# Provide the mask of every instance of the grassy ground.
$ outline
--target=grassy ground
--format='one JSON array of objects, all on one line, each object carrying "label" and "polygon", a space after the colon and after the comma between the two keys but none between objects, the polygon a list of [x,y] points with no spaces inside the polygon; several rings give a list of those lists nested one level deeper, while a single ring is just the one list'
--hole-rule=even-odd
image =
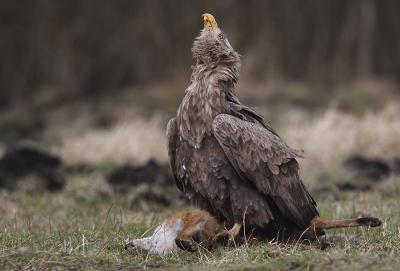
[{"label": "grassy ground", "polygon": [[[144,185],[132,189],[126,194],[113,194],[107,192],[109,188],[103,181],[101,172],[84,174],[73,174],[68,177],[68,184],[64,191],[55,193],[39,192],[32,194],[25,192],[1,192],[0,203],[0,270],[116,270],[120,269],[145,270],[294,270],[397,270],[400,260],[397,256],[400,252],[400,200],[396,194],[387,196],[378,189],[371,192],[347,192],[330,196],[325,193],[323,198],[315,194],[321,216],[331,219],[340,219],[364,216],[379,216],[385,223],[379,228],[361,228],[330,231],[336,233],[356,234],[364,237],[365,242],[336,242],[336,246],[328,251],[310,250],[269,242],[250,244],[237,248],[228,248],[220,247],[211,252],[199,252],[180,255],[170,255],[164,258],[143,252],[133,255],[124,250],[124,243],[128,240],[146,235],[163,219],[176,211],[188,208],[187,204],[181,200],[174,201],[167,207],[153,202],[143,201],[139,196],[141,191],[150,190],[160,191],[160,187],[151,187]],[[179,191],[171,187],[172,191],[164,191],[171,199],[176,198]],[[390,180],[391,190],[399,188],[399,179]]]}]

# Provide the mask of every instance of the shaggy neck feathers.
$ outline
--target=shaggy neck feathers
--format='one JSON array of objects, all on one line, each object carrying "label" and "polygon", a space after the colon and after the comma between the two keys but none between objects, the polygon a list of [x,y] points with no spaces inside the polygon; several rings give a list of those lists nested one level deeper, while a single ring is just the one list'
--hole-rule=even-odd
[{"label": "shaggy neck feathers", "polygon": [[186,90],[186,94],[178,111],[177,118],[180,136],[187,141],[195,148],[201,148],[204,135],[211,135],[212,131],[212,122],[217,115],[223,113],[229,113],[229,105],[226,100],[227,95],[234,96],[234,84],[238,81],[240,65],[240,55],[234,51],[227,41],[227,44],[218,41],[207,29],[204,29],[194,43],[192,50],[194,57],[197,61],[196,65],[192,67],[191,83]]}]

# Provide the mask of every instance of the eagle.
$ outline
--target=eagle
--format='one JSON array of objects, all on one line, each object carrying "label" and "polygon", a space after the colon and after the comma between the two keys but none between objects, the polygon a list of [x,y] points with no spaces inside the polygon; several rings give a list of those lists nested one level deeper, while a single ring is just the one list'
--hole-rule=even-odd
[{"label": "eagle", "polygon": [[193,56],[196,60],[191,76],[189,85],[175,117],[168,122],[166,133],[169,160],[176,186],[198,205],[200,209],[209,212],[230,228],[228,232],[232,238],[237,236],[242,229],[262,232],[273,238],[286,232],[296,230],[300,233],[309,226],[312,219],[319,216],[315,202],[298,175],[299,165],[296,159],[303,158],[302,151],[289,147],[259,113],[250,107],[241,104],[235,93],[235,85],[238,81],[241,64],[241,57],[231,46],[225,33],[219,28],[215,19],[210,13],[203,14],[204,27],[194,42],[192,49]]}]

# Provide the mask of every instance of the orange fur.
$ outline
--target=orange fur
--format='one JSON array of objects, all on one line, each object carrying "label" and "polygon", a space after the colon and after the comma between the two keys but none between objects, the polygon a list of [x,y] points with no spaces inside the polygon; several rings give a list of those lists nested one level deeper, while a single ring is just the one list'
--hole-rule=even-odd
[{"label": "orange fur", "polygon": [[196,210],[192,211],[188,211],[176,213],[165,221],[166,228],[172,221],[180,219],[184,222],[184,226],[181,232],[177,238],[181,241],[188,241],[192,238],[195,238],[197,243],[201,245],[207,243],[213,238],[220,228],[220,227],[216,219],[207,212],[200,210]]}]

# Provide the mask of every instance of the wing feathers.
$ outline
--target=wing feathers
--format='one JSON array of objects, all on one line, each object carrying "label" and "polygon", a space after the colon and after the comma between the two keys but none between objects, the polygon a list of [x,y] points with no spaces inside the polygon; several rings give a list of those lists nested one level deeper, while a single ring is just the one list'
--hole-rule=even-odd
[{"label": "wing feathers", "polygon": [[272,160],[271,163],[269,160],[267,163],[268,167],[272,173],[276,175],[279,174],[279,168],[277,164],[277,161],[274,161],[276,159],[271,159],[274,157],[269,158]]},{"label": "wing feathers", "polygon": [[180,191],[184,193],[185,193],[185,189],[181,182],[179,181],[177,176],[183,177],[184,173],[181,172],[177,173],[174,169],[173,165],[177,164],[176,163],[175,154],[175,150],[177,134],[177,125],[176,118],[173,118],[168,122],[166,131],[167,147],[169,161],[173,175],[175,184]]},{"label": "wing feathers", "polygon": [[286,145],[277,134],[267,129],[261,124],[245,121],[229,115],[221,114],[213,120],[213,132],[220,145],[224,150],[229,160],[244,182],[250,182],[254,184],[258,190],[272,197],[280,210],[294,221],[300,226],[305,226],[314,217],[318,215],[314,201],[305,188],[298,175],[299,165],[295,158],[302,158],[301,151],[293,149]]}]

